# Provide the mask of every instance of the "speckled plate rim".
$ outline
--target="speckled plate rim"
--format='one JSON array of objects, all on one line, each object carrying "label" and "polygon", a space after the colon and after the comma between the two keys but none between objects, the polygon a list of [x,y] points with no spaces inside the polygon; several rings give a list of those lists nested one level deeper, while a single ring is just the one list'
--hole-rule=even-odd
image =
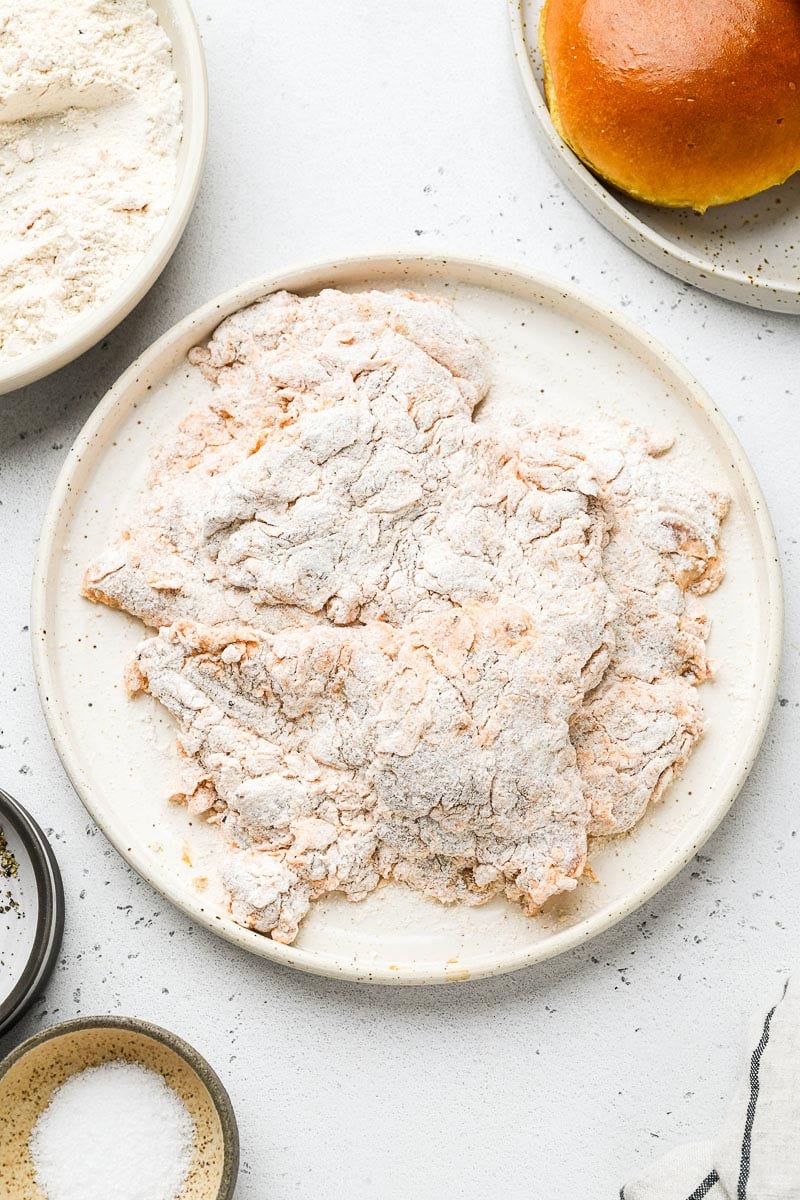
[{"label": "speckled plate rim", "polygon": [[172,26],[170,37],[174,55],[180,54],[186,64],[182,83],[184,102],[183,142],[186,148],[183,168],[164,223],[136,267],[104,303],[75,322],[63,336],[33,352],[13,359],[0,367],[0,397],[39,380],[64,366],[95,345],[122,321],[148,292],[170,260],[189,220],[200,185],[207,141],[208,119],[208,90],[205,57],[196,21],[188,0],[163,0],[162,7],[169,9]]},{"label": "speckled plate rim", "polygon": [[37,900],[36,923],[33,946],[19,978],[11,991],[0,1004],[0,1036],[12,1028],[28,1010],[42,991],[54,968],[62,942],[65,918],[65,899],[60,871],[54,852],[41,828],[28,811],[5,790],[0,789],[0,824],[5,820],[11,824],[20,838],[30,859],[36,884]]},{"label": "speckled plate rim", "polygon": [[688,283],[714,295],[761,309],[786,313],[800,310],[800,278],[796,285],[762,275],[755,276],[720,266],[707,257],[687,252],[684,248],[664,237],[628,210],[601,181],[587,168],[562,139],[554,127],[546,102],[532,67],[526,36],[528,25],[523,14],[523,0],[507,0],[510,18],[514,55],[541,143],[556,174],[588,212],[611,233],[635,252],[657,267]]},{"label": "speckled plate rim", "polygon": [[216,1200],[232,1200],[238,1175],[240,1155],[240,1140],[235,1111],[227,1090],[217,1074],[205,1058],[190,1044],[172,1032],[150,1022],[137,1018],[113,1015],[90,1016],[70,1019],[49,1027],[27,1038],[0,1061],[0,1082],[12,1068],[36,1048],[62,1036],[94,1029],[102,1030],[115,1029],[133,1033],[158,1042],[183,1059],[204,1085],[220,1120],[223,1138],[223,1155],[222,1176]]},{"label": "speckled plate rim", "polygon": [[[249,281],[208,302],[164,334],[130,366],[95,409],[71,449],[57,481],[44,520],[33,578],[31,625],[32,651],[38,690],[46,720],[65,770],[88,812],[125,860],[162,895],[200,924],[256,955],[314,974],[360,982],[401,985],[438,984],[492,976],[514,971],[557,955],[589,941],[646,902],[687,864],[724,817],[750,772],[764,736],[777,689],[783,637],[783,589],[778,550],[764,495],[744,452],[728,423],[698,383],[670,352],[638,326],[583,291],[549,277],[488,259],[403,252],[361,255],[303,265]],[[97,454],[105,423],[136,401],[136,396],[159,380],[154,365],[160,355],[198,331],[274,291],[334,286],[338,272],[344,277],[358,269],[368,273],[382,269],[413,273],[414,268],[427,271],[452,269],[475,273],[481,285],[503,289],[503,281],[511,281],[539,304],[548,293],[585,310],[587,317],[608,322],[694,404],[701,408],[721,440],[742,480],[768,568],[762,583],[766,601],[766,647],[759,704],[749,734],[708,809],[704,823],[690,843],[667,854],[648,882],[568,929],[519,952],[462,958],[452,973],[443,965],[422,962],[399,973],[387,963],[368,968],[344,956],[282,945],[265,936],[243,928],[223,914],[209,914],[196,897],[158,876],[145,856],[128,845],[123,829],[106,809],[96,789],[82,785],[80,756],[50,695],[56,693],[46,627],[50,566],[57,544],[59,524],[84,458]]]}]

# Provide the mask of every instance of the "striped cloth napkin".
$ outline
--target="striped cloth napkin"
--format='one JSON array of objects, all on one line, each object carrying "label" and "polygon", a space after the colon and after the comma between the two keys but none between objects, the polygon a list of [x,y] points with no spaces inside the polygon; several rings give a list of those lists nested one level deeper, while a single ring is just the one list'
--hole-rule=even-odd
[{"label": "striped cloth napkin", "polygon": [[710,1141],[686,1144],[654,1163],[643,1176],[625,1185],[620,1194],[621,1200],[727,1200],[800,1200],[800,981],[789,980],[779,1001],[758,1019],[749,1044],[750,1048],[734,1098],[726,1112],[719,1135]]}]

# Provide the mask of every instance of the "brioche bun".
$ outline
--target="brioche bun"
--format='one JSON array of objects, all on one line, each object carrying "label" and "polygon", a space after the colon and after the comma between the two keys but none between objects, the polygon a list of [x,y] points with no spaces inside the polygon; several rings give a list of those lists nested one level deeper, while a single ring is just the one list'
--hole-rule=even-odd
[{"label": "brioche bun", "polygon": [[584,163],[605,180],[638,199],[655,204],[696,209],[733,202],[785,181],[800,167],[800,0],[545,0],[539,32],[548,104],[556,130]]}]

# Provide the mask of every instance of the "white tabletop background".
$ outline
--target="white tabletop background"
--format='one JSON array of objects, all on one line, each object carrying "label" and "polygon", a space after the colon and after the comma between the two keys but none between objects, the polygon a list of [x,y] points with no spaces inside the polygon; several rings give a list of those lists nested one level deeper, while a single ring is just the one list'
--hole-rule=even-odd
[{"label": "white tabletop background", "polygon": [[[226,1082],[241,1124],[242,1164],[237,1200],[349,1200],[503,1196],[505,1200],[615,1197],[626,1176],[680,1139],[712,1131],[734,1077],[736,1056],[750,1010],[769,997],[792,964],[800,906],[798,768],[797,528],[800,481],[797,402],[800,318],[760,313],[706,296],[643,263],[596,224],[553,177],[538,148],[513,61],[504,0],[195,0],[209,68],[211,119],[207,164],[196,210],[171,265],[134,314],[99,347],[48,380],[0,401],[0,682],[0,785],[16,795],[49,830],[63,870],[68,910],[62,957],[45,994],[22,1023],[0,1042],[1,1054],[25,1035],[76,1014],[129,1013],[164,1024],[198,1046]],[[71,442],[106,388],[155,337],[206,299],[249,277],[315,258],[407,247],[493,256],[570,280],[626,312],[677,354],[707,388],[739,434],[765,490],[781,546],[788,598],[785,661],[777,708],[753,774],[724,824],[693,863],[646,907],[585,948],[510,977],[431,989],[384,989],[313,978],[255,959],[194,926],[131,872],[93,826],[66,779],[42,719],[34,683],[27,630],[30,576],[46,499]]]}]

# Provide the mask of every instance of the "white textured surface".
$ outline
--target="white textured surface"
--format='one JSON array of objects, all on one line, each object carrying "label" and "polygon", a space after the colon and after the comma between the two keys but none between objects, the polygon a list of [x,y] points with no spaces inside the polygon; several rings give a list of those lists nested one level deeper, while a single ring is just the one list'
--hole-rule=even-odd
[{"label": "white textured surface", "polygon": [[[745,1017],[792,962],[800,897],[794,783],[798,705],[796,521],[796,319],[750,311],[694,292],[634,257],[584,213],[553,177],[538,152],[511,61],[505,9],[493,0],[344,0],[290,5],[274,0],[203,1],[196,6],[208,54],[212,112],[208,163],[197,209],[171,266],[137,311],[99,348],[49,380],[0,401],[0,527],[5,563],[0,595],[0,779],[49,829],[65,875],[68,910],[63,956],[45,996],[0,1046],[5,1052],[24,1034],[81,1012],[128,1012],[163,1023],[198,1045],[227,1082],[240,1120],[243,1165],[237,1200],[315,1196],[431,1200],[446,1192],[477,1200],[491,1188],[512,1200],[565,1200],[576,1192],[608,1197],[651,1156],[692,1132],[711,1129],[732,1079]],[[381,991],[303,976],[252,958],[193,927],[136,878],[91,826],[64,777],[38,709],[28,646],[28,587],[41,516],[67,446],[104,390],[141,349],[199,302],[246,277],[303,259],[401,245],[493,255],[574,279],[636,318],[683,359],[727,413],[762,479],[783,551],[788,596],[786,661],[777,712],[750,783],[701,858],[643,910],[585,949],[514,976],[443,989]]]}]

